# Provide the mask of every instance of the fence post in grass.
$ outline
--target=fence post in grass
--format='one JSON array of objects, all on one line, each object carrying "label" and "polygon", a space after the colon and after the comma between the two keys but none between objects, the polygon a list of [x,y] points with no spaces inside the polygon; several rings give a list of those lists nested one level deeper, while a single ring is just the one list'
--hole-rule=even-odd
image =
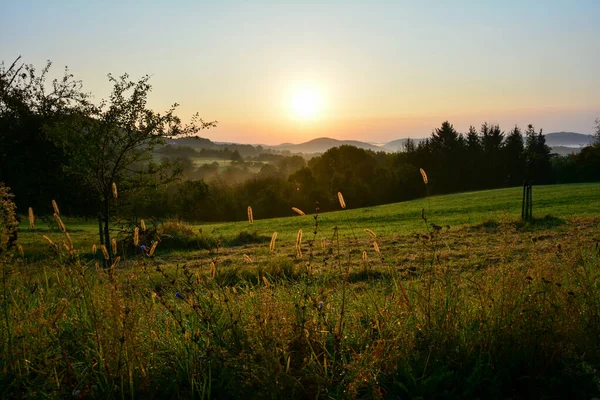
[{"label": "fence post in grass", "polygon": [[532,208],[533,204],[532,199],[532,183],[526,181],[523,186],[522,209],[522,220],[527,221],[532,221]]},{"label": "fence post in grass", "polygon": [[522,204],[522,208],[521,219],[524,220],[525,220],[525,213],[526,195],[526,182],[524,181],[523,185]]},{"label": "fence post in grass", "polygon": [[[100,212],[98,215],[99,232],[100,242],[101,247],[103,244],[104,246],[104,239],[102,225],[102,216]],[[106,268],[106,259],[102,255],[103,267]]]},{"label": "fence post in grass", "polygon": [[532,208],[533,204],[532,199],[532,186],[530,182],[529,185],[529,206],[528,208],[529,212],[528,219],[530,222],[533,218],[532,217]]}]

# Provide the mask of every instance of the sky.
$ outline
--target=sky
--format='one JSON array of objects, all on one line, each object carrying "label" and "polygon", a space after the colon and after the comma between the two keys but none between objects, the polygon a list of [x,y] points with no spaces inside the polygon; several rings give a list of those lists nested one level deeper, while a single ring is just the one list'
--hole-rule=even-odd
[{"label": "sky", "polygon": [[220,142],[276,144],[284,142],[300,143],[320,136],[380,143],[406,137],[426,137],[446,119],[461,133],[484,122],[497,123],[507,131],[517,124],[523,128],[530,123],[546,132],[565,131],[593,134],[594,120],[600,116],[600,0],[414,1],[150,1],[0,0],[0,60],[9,65],[20,54],[23,61],[42,68],[48,59],[53,62],[52,72],[60,76],[65,65],[98,100],[108,97],[111,87],[106,76],[127,73],[134,79],[149,74],[153,88],[148,105],[159,112],[179,102],[178,114],[185,121],[197,112],[206,120],[218,120],[218,128],[201,132],[201,136]]}]

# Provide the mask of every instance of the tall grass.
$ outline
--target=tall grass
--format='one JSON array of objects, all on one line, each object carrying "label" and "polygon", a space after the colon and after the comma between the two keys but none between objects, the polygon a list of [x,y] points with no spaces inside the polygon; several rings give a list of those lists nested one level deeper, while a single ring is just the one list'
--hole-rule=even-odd
[{"label": "tall grass", "polygon": [[[82,258],[72,245],[58,246],[45,234],[52,247],[40,241],[36,244],[48,257],[41,263],[6,254],[1,260],[3,328],[0,332],[0,394],[7,398],[241,398],[452,398],[549,397],[592,398],[600,393],[600,256],[593,240],[597,235],[598,219],[576,219],[559,227],[500,220],[490,232],[473,227],[457,230],[432,230],[416,235],[386,236],[365,227],[364,239],[343,239],[335,228],[331,239],[315,247],[318,229],[317,216],[312,240],[303,240],[301,230],[291,240],[273,234],[270,241],[233,248],[199,250],[174,260],[156,239],[150,252],[124,256],[108,269],[100,269],[95,259]],[[189,227],[173,223],[169,229],[171,240]],[[60,233],[68,243],[69,233]]]}]

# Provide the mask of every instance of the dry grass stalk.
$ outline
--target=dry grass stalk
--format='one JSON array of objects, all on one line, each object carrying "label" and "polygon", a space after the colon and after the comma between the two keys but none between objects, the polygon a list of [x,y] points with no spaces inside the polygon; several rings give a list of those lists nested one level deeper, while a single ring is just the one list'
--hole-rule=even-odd
[{"label": "dry grass stalk", "polygon": [[117,243],[116,239],[113,238],[111,241],[112,252],[114,256],[115,254],[116,256],[118,248],[117,247]]},{"label": "dry grass stalk", "polygon": [[244,260],[248,263],[252,263],[252,259],[246,254],[243,254]]},{"label": "dry grass stalk", "polygon": [[339,202],[342,209],[344,209],[346,208],[346,204],[344,200],[344,198],[341,192],[339,192],[337,193]]},{"label": "dry grass stalk", "polygon": [[57,204],[55,200],[52,200],[52,204],[54,211],[55,214],[60,215],[60,212]]},{"label": "dry grass stalk", "polygon": [[134,246],[138,246],[139,242],[139,228],[135,226],[133,236],[133,240]]},{"label": "dry grass stalk", "polygon": [[97,246],[98,245],[94,244],[92,246],[92,251],[93,255],[96,255],[97,251]]},{"label": "dry grass stalk", "polygon": [[145,232],[146,230],[146,225],[144,220],[142,218],[140,221],[140,226],[142,230],[142,232]]},{"label": "dry grass stalk", "polygon": [[101,250],[103,254],[104,259],[107,260],[109,259],[109,254],[107,249],[105,245],[103,243],[101,246]]},{"label": "dry grass stalk", "polygon": [[149,254],[151,256],[153,255],[158,244],[158,241],[156,241],[152,244]]},{"label": "dry grass stalk", "polygon": [[373,246],[376,252],[380,254],[380,249],[378,244],[375,240],[373,243]]},{"label": "dry grass stalk", "polygon": [[118,195],[117,186],[115,182],[113,182],[112,185],[112,193],[114,198],[117,199],[118,197]]},{"label": "dry grass stalk", "polygon": [[47,236],[46,235],[42,235],[42,237],[50,246],[55,247],[56,247],[55,243]]},{"label": "dry grass stalk", "polygon": [[275,250],[275,244],[277,236],[278,235],[277,232],[274,232],[271,239],[270,244],[270,252],[274,252]]},{"label": "dry grass stalk", "polygon": [[113,269],[118,265],[121,259],[121,257],[119,256],[117,257],[116,257],[113,263],[110,268]]},{"label": "dry grass stalk", "polygon": [[368,257],[367,254],[366,249],[364,252],[363,250],[362,256],[362,260],[365,261],[366,261]]},{"label": "dry grass stalk", "polygon": [[63,222],[58,213],[54,213],[55,220],[56,220],[60,230],[64,232],[66,232],[66,227]]},{"label": "dry grass stalk", "polygon": [[298,214],[302,216],[306,215],[305,214],[303,211],[296,207],[292,207],[292,210]]},{"label": "dry grass stalk", "polygon": [[253,214],[251,206],[248,206],[247,211],[249,224],[253,224]]},{"label": "dry grass stalk", "polygon": [[216,273],[216,266],[214,262],[211,262],[210,265],[210,277],[213,278],[215,277]]},{"label": "dry grass stalk", "polygon": [[369,234],[372,238],[376,238],[376,234],[371,229],[365,228],[364,231]]},{"label": "dry grass stalk", "polygon": [[65,235],[67,239],[67,243],[69,248],[69,251],[73,249],[74,248],[72,240],[68,232],[65,232]]},{"label": "dry grass stalk", "polygon": [[428,178],[426,173],[423,168],[420,168],[420,173],[421,173],[424,184],[428,185]]},{"label": "dry grass stalk", "polygon": [[35,228],[35,218],[34,213],[32,207],[29,207],[28,211],[28,215],[29,219],[30,228],[33,229]]}]

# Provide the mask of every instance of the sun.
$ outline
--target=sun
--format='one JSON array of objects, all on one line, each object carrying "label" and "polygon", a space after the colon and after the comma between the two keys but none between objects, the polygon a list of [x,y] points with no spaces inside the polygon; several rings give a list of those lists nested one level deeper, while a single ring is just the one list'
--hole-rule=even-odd
[{"label": "sun", "polygon": [[321,91],[317,87],[310,85],[303,85],[292,90],[290,98],[290,110],[292,118],[299,121],[309,121],[317,119],[320,115],[323,109],[323,96]]}]

